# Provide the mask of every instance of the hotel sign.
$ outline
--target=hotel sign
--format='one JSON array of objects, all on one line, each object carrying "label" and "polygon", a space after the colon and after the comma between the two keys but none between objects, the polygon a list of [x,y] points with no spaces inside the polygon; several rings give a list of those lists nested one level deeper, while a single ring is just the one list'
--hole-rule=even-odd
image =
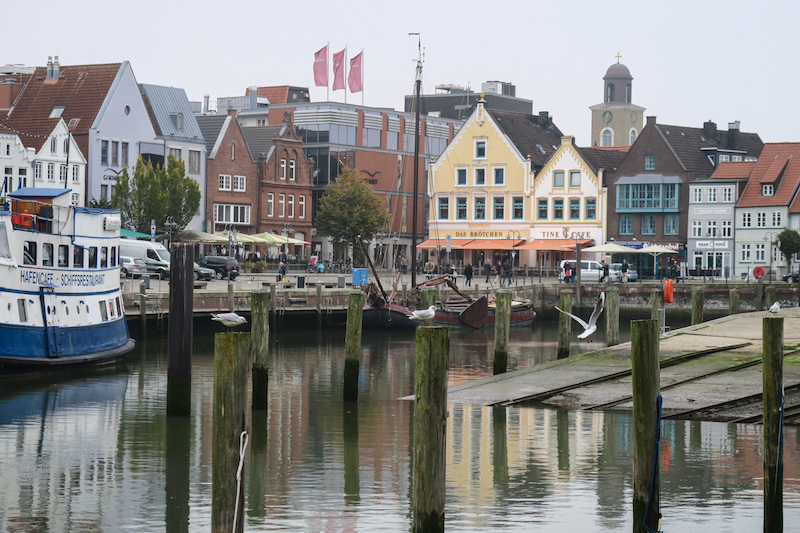
[{"label": "hotel sign", "polygon": [[711,250],[718,249],[723,250],[728,248],[728,240],[699,240],[695,242],[695,249],[704,249]]},{"label": "hotel sign", "polygon": [[732,215],[732,208],[728,207],[726,208],[694,208],[694,215]]}]

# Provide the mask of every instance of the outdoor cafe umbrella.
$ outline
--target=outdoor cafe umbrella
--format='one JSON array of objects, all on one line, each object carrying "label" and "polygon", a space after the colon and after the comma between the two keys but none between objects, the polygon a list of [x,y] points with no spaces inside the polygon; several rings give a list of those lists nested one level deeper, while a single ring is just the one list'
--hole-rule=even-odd
[{"label": "outdoor cafe umbrella", "polygon": [[645,253],[653,255],[655,267],[655,274],[657,278],[657,271],[658,267],[657,258],[659,255],[666,254],[675,254],[679,252],[663,246],[657,245],[651,245],[638,250],[639,253]]},{"label": "outdoor cafe umbrella", "polygon": [[224,237],[226,242],[232,234],[234,240],[239,244],[254,244],[258,245],[271,244],[263,239],[253,235],[249,235],[242,233],[233,233],[224,231],[215,233],[214,235]]},{"label": "outdoor cafe umbrella", "polygon": [[[175,242],[197,243],[212,244],[223,244],[227,243],[227,239],[223,237],[192,229],[185,229],[172,234],[172,241]],[[163,234],[157,238],[162,240],[168,238],[168,234]]]},{"label": "outdoor cafe umbrella", "polygon": [[280,244],[285,244],[284,238],[280,236],[273,233],[267,232],[252,235],[258,238],[264,240],[268,246],[276,246]]},{"label": "outdoor cafe umbrella", "polygon": [[636,249],[614,243],[607,243],[603,244],[582,249],[582,252],[595,252],[612,254],[615,253],[640,253],[643,251],[640,249]]}]

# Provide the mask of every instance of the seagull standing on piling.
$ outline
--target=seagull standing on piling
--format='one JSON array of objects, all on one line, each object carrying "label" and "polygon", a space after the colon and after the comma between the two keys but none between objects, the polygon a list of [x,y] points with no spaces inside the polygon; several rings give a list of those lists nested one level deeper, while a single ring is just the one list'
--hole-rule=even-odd
[{"label": "seagull standing on piling", "polygon": [[233,327],[235,327],[247,322],[245,318],[241,316],[234,312],[229,312],[227,313],[212,313],[212,320],[220,322],[227,327],[229,332],[231,332]]},{"label": "seagull standing on piling", "polygon": [[604,308],[605,292],[601,292],[599,296],[596,304],[588,323],[575,315],[562,310],[556,306],[555,308],[560,312],[569,316],[581,325],[585,330],[577,336],[580,340],[590,336],[589,342],[593,342],[591,335],[596,331],[597,327],[596,322]]},{"label": "seagull standing on piling", "polygon": [[422,310],[414,310],[411,314],[407,314],[407,317],[411,320],[423,320],[430,319],[435,317],[436,306],[432,304],[428,309]]},{"label": "seagull standing on piling", "polygon": [[780,311],[780,307],[778,302],[777,301],[773,303],[773,305],[769,308],[769,312],[773,313],[777,313]]}]

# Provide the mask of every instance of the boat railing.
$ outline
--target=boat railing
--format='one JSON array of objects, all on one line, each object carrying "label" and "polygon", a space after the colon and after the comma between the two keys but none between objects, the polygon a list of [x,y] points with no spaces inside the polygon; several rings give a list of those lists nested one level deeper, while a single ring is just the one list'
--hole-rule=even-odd
[{"label": "boat railing", "polygon": [[17,229],[35,230],[41,233],[62,234],[72,214],[72,206],[60,206],[49,203],[27,198],[23,199],[12,199],[10,211],[13,226]]}]

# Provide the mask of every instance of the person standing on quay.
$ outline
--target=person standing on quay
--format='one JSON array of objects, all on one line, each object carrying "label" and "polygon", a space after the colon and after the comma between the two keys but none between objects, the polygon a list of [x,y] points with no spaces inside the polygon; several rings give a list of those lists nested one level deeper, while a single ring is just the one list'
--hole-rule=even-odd
[{"label": "person standing on quay", "polygon": [[491,264],[488,259],[484,262],[484,267],[486,278],[485,282],[488,284],[490,280],[491,272],[492,269]]},{"label": "person standing on quay", "polygon": [[465,285],[467,286],[471,286],[471,282],[473,275],[473,268],[471,264],[472,263],[468,263],[465,268],[464,270],[465,280]]}]

